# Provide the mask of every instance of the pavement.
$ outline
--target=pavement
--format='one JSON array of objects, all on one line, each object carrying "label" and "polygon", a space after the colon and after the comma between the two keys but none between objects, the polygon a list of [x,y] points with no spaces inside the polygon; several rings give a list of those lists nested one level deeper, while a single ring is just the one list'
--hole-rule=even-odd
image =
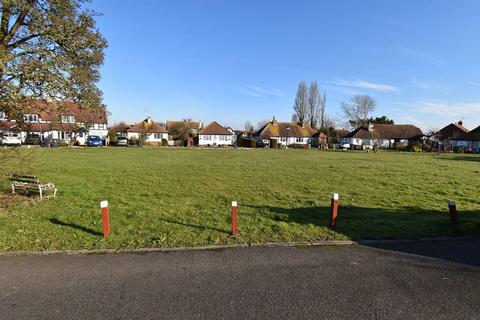
[{"label": "pavement", "polygon": [[480,239],[465,240],[437,241],[340,246],[227,248],[219,250],[171,251],[167,252],[68,255],[64,254],[0,256],[0,319],[278,319],[480,319]]}]

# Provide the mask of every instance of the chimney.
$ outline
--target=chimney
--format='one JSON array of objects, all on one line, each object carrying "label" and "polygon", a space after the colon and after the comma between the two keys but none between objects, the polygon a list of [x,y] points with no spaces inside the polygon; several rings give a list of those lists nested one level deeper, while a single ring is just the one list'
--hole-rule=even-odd
[{"label": "chimney", "polygon": [[461,119],[459,122],[458,120],[458,125],[463,126],[463,122]]}]

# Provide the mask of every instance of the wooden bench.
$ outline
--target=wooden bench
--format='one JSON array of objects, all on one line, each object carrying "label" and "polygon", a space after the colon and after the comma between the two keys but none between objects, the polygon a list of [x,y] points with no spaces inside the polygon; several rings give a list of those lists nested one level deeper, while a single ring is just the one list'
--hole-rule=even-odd
[{"label": "wooden bench", "polygon": [[41,184],[39,180],[36,176],[26,176],[12,175],[10,178],[12,190],[12,195],[22,190],[24,194],[27,195],[32,192],[36,192],[39,193],[40,199],[55,197],[56,195],[57,189],[54,184],[50,183],[46,184]]}]

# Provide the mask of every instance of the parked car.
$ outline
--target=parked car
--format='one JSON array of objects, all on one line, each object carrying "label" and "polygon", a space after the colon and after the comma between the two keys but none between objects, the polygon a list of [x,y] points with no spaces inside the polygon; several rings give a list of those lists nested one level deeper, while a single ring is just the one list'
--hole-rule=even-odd
[{"label": "parked car", "polygon": [[37,134],[27,134],[25,141],[25,144],[30,145],[41,145],[41,139],[39,135]]},{"label": "parked car", "polygon": [[117,136],[114,142],[114,144],[117,146],[128,146],[129,143],[128,138],[121,136]]},{"label": "parked car", "polygon": [[89,146],[94,147],[98,147],[103,146],[103,141],[101,137],[97,136],[88,136],[87,139],[86,145]]},{"label": "parked car", "polygon": [[257,140],[256,143],[256,148],[265,148],[267,147],[267,143],[266,145],[262,140]]},{"label": "parked car", "polygon": [[462,150],[464,151],[462,152],[466,153],[470,153],[470,154],[474,153],[474,150],[471,148],[466,148]]},{"label": "parked car", "polygon": [[0,135],[0,142],[2,145],[9,146],[20,146],[21,144],[21,137],[19,133],[7,132]]},{"label": "parked car", "polygon": [[346,150],[351,148],[350,144],[346,143],[344,144],[342,144],[341,147],[343,150]]}]

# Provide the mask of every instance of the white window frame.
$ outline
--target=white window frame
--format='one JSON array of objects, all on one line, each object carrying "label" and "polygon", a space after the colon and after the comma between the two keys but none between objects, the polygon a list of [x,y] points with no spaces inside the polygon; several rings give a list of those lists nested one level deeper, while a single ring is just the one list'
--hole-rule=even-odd
[{"label": "white window frame", "polygon": [[39,120],[39,115],[37,114],[24,114],[23,117],[25,122],[38,122]]},{"label": "white window frame", "polygon": [[64,123],[75,123],[75,116],[71,115],[62,115],[61,118],[61,122]]}]

